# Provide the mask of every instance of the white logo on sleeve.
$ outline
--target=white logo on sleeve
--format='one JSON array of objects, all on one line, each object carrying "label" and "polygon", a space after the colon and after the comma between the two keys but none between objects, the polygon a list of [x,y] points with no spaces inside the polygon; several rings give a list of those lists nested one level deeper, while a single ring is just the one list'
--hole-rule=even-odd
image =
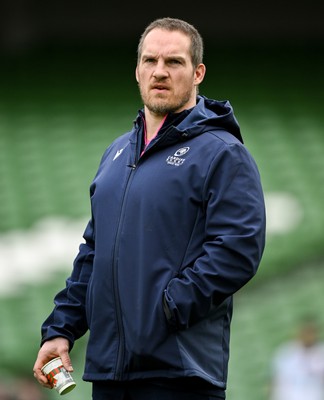
[{"label": "white logo on sleeve", "polygon": [[166,160],[167,164],[177,166],[179,166],[183,164],[185,160],[185,158],[182,158],[183,155],[187,153],[190,149],[190,147],[183,147],[179,149],[171,156],[168,156]]}]

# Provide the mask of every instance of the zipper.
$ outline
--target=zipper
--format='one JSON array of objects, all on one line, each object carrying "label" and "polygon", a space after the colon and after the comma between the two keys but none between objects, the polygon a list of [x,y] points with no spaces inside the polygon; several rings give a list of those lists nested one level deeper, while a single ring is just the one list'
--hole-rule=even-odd
[{"label": "zipper", "polygon": [[124,205],[126,201],[128,192],[132,178],[134,172],[136,168],[136,161],[125,166],[131,169],[130,170],[123,196],[121,205],[120,210],[120,217],[118,222],[118,226],[116,234],[114,252],[112,275],[114,297],[116,310],[115,311],[119,341],[117,353],[117,358],[115,366],[115,372],[114,376],[115,380],[122,380],[123,374],[123,368],[125,353],[125,336],[122,318],[122,313],[119,293],[118,284],[118,269],[117,256],[119,249],[119,241],[120,231],[123,223],[124,211]]},{"label": "zipper", "polygon": [[[116,235],[112,273],[114,296],[116,308],[116,318],[119,341],[117,353],[117,358],[115,366],[115,372],[114,376],[115,380],[122,380],[123,376],[123,366],[125,354],[125,336],[122,318],[122,314],[118,286],[118,266],[116,261],[119,248],[119,236],[123,221],[124,209],[124,205],[126,201],[130,185],[136,169],[146,156],[146,152],[151,152],[151,149],[159,143],[164,142],[167,135],[166,134],[156,140],[149,143],[148,147],[141,157],[139,157],[139,149],[137,148],[135,152],[136,155],[134,161],[126,165],[130,170],[125,189],[120,210],[121,210]],[[136,146],[138,146],[138,142]]]}]

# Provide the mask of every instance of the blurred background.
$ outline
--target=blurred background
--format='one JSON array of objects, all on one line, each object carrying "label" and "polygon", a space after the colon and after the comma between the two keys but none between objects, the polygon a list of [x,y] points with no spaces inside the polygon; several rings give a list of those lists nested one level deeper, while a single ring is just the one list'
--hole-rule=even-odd
[{"label": "blurred background", "polygon": [[[88,192],[102,154],[113,139],[131,128],[138,109],[142,107],[134,75],[137,41],[145,26],[155,18],[167,16],[183,18],[197,27],[205,39],[206,78],[200,89],[201,94],[220,100],[228,99],[233,105],[246,145],[258,163],[265,192],[268,218],[266,250],[257,276],[236,295],[232,333],[228,400],[267,400],[271,357],[278,345],[294,336],[298,320],[309,311],[316,315],[324,338],[324,248],[323,244],[324,224],[324,77],[324,26],[320,9],[312,1],[297,3],[291,1],[266,4],[255,1],[207,2],[190,6],[186,3],[166,1],[156,6],[148,2],[74,1],[2,0],[0,6],[0,305],[0,400],[57,399],[57,392],[34,388],[32,370],[40,342],[40,325],[53,308],[53,296],[65,284],[90,214]],[[86,336],[75,345],[71,355],[74,365],[77,388],[68,395],[71,400],[91,398],[91,386],[82,381]]]}]

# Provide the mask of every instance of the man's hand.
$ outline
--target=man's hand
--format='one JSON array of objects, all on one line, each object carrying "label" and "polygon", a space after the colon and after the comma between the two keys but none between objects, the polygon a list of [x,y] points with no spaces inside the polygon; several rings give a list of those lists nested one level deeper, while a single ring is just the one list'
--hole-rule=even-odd
[{"label": "man's hand", "polygon": [[61,337],[57,337],[53,339],[45,342],[40,349],[35,363],[33,368],[34,376],[41,385],[48,388],[52,388],[52,386],[49,382],[44,374],[42,373],[41,368],[48,362],[54,358],[61,357],[63,365],[68,372],[73,372],[73,368],[69,354],[69,341],[65,338]]}]

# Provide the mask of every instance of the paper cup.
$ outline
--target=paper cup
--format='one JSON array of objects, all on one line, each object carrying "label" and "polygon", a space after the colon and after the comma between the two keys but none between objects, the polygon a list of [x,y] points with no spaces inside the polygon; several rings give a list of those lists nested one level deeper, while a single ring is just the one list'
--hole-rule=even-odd
[{"label": "paper cup", "polygon": [[61,358],[57,357],[52,360],[46,364],[42,367],[42,371],[52,385],[60,395],[63,395],[70,392],[76,385],[71,375],[63,366]]}]

